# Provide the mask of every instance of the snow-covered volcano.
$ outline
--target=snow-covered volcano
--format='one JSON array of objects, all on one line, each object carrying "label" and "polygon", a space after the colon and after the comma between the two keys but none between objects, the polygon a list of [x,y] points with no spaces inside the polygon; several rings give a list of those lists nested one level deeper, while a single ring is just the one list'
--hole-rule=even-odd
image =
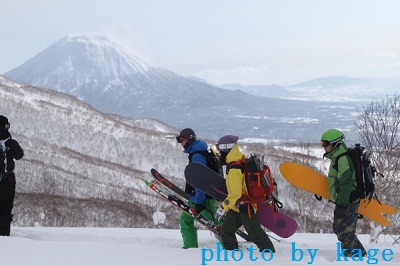
[{"label": "snow-covered volcano", "polygon": [[[35,86],[53,89],[76,96],[97,107],[111,106],[122,105],[123,99],[130,100],[138,95],[148,94],[156,96],[164,91],[177,79],[182,79],[172,72],[146,63],[129,52],[123,47],[101,36],[93,37],[78,36],[74,37],[66,37],[53,44],[34,57],[18,67],[4,74],[17,81],[28,83]],[[106,111],[118,113],[113,107]]]}]

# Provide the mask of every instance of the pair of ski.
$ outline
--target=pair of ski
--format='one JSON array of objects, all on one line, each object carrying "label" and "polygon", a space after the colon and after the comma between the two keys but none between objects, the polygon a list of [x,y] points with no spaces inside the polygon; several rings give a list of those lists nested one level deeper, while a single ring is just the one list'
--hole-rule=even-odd
[{"label": "pair of ski", "polygon": [[[221,237],[220,226],[213,222],[208,220],[200,214],[193,213],[190,206],[182,201],[181,197],[186,200],[189,200],[189,195],[185,193],[185,192],[162,176],[159,172],[154,169],[150,169],[154,179],[150,181],[144,179],[144,181],[151,189],[164,198],[191,216],[197,221],[217,236]],[[251,241],[249,237],[246,233],[239,229],[235,233],[247,241]],[[180,196],[178,196],[172,192],[176,193]]]},{"label": "pair of ski", "polygon": [[[225,179],[204,165],[196,163],[190,163],[185,170],[185,176],[188,183],[197,188],[219,201],[223,201],[227,195]],[[297,223],[294,219],[280,212],[274,212],[273,208],[264,204],[259,204],[257,214],[260,224],[262,225],[279,236],[285,238],[289,237],[294,234],[297,229]],[[178,187],[169,181],[154,169],[152,169],[151,172],[154,178],[166,187],[177,194],[186,199],[190,196],[188,195]],[[236,233],[249,242],[249,237],[243,232],[240,230]]]},{"label": "pair of ski", "polygon": [[[191,207],[185,203],[184,203],[182,199],[175,195],[169,190],[161,183],[156,178],[152,180],[144,180],[147,186],[165,199],[167,200],[194,218],[201,224],[209,230],[218,236],[221,236],[220,230],[218,226],[214,223],[208,220],[200,214],[199,214],[192,212]],[[153,173],[153,168],[152,171]]]}]

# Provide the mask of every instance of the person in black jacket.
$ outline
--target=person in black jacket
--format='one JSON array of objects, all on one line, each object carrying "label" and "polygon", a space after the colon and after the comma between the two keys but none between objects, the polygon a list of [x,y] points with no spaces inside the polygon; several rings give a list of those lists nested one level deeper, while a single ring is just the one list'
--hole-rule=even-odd
[{"label": "person in black jacket", "polygon": [[4,173],[0,174],[1,179],[0,182],[0,236],[10,236],[10,225],[13,217],[12,212],[14,202],[15,192],[15,186],[16,184],[14,170],[13,172],[15,166],[14,159],[19,160],[24,156],[24,153],[18,142],[12,138],[9,132],[10,124],[6,116],[0,115],[0,142],[4,143],[5,148],[6,160],[0,163],[5,165]]}]

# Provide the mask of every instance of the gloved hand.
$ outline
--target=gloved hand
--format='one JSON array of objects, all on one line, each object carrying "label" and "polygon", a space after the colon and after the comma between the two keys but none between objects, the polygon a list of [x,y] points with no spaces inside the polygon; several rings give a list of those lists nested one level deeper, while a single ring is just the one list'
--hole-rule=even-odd
[{"label": "gloved hand", "polygon": [[335,217],[339,218],[343,218],[345,216],[347,207],[346,205],[336,205],[336,207],[334,211],[334,213]]},{"label": "gloved hand", "polygon": [[196,216],[200,214],[200,212],[206,208],[206,206],[205,205],[201,203],[202,204],[195,204],[195,208],[191,208],[192,213],[196,215]]},{"label": "gloved hand", "polygon": [[223,219],[224,218],[226,213],[222,208],[223,207],[219,207],[216,212],[214,216],[214,219],[219,221]]}]

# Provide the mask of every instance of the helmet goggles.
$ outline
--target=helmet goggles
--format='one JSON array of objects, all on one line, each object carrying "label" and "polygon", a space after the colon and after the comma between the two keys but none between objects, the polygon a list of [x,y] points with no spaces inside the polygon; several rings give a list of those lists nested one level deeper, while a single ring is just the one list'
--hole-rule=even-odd
[{"label": "helmet goggles", "polygon": [[232,149],[236,144],[237,143],[233,143],[221,144],[217,143],[216,146],[217,151],[226,151]]},{"label": "helmet goggles", "polygon": [[182,136],[184,137],[180,136],[177,136],[176,139],[178,143],[182,143],[182,142],[191,138],[191,136]]},{"label": "helmet goggles", "polygon": [[337,143],[338,143],[344,139],[344,137],[340,137],[340,138],[333,140],[333,141],[321,140],[321,146],[325,148],[326,147],[330,145],[332,145],[332,146]]},{"label": "helmet goggles", "polygon": [[330,145],[330,142],[325,140],[321,140],[321,146],[325,148],[326,147]]}]

